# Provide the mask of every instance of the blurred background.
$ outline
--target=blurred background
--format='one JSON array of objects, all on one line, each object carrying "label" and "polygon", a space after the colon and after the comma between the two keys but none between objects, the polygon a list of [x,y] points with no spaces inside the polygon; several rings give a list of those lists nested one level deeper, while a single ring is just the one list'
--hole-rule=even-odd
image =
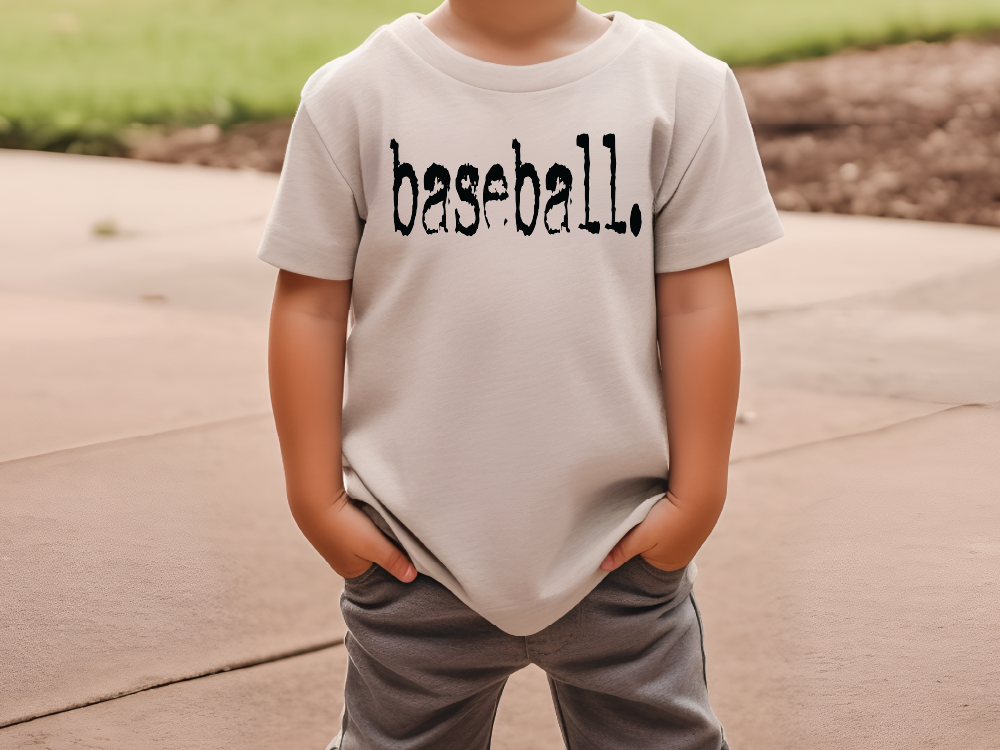
[{"label": "blurred background", "polygon": [[[274,194],[300,89],[310,73],[407,11],[429,12],[436,3],[276,0],[0,0],[0,666],[0,747],[128,749],[322,748],[337,731],[345,660],[338,580],[300,536],[287,510],[266,381],[267,319],[275,272],[253,256]],[[995,748],[1000,732],[1000,341],[1000,3],[996,0],[661,0],[630,0],[606,8],[661,22],[734,67],[744,93],[773,197],[788,232],[784,239],[734,259],[744,351],[743,383],[732,455],[730,498],[716,531],[698,557],[710,691],[734,750]],[[530,667],[509,680],[493,736],[498,750],[553,750],[562,746],[543,674]]]},{"label": "blurred background", "polygon": [[[738,68],[779,208],[1000,225],[995,172],[986,161],[1000,154],[1000,101],[997,97],[999,4],[996,0],[850,0],[827,2],[705,0],[698,2],[627,0],[618,9],[671,26],[702,49]],[[429,12],[435,3],[324,0],[5,0],[0,38],[0,147],[120,156],[278,171],[301,84],[315,68],[358,45],[373,29],[409,11]],[[779,62],[824,56],[842,50],[870,50],[915,40],[941,42],[958,37],[964,44],[917,45],[865,54],[843,55],[817,63],[759,70]]]}]

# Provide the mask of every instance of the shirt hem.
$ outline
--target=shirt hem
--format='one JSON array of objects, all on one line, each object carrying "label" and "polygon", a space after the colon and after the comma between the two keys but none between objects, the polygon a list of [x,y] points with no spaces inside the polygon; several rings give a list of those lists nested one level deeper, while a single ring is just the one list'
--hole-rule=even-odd
[{"label": "shirt hem", "polygon": [[[285,253],[279,250],[261,247],[257,253],[257,258],[279,269],[310,277],[333,281],[344,281],[353,279],[353,271],[345,271],[320,267],[298,258],[290,257]],[[306,251],[310,252],[327,252],[325,251]]]},{"label": "shirt hem", "polygon": [[657,242],[661,242],[666,246],[663,252],[668,257],[655,263],[655,273],[665,273],[687,270],[711,264],[762,246],[781,238],[786,234],[778,218],[775,216],[762,218],[752,222],[742,222],[711,234],[694,237],[688,240],[671,243],[668,236],[657,236]]}]

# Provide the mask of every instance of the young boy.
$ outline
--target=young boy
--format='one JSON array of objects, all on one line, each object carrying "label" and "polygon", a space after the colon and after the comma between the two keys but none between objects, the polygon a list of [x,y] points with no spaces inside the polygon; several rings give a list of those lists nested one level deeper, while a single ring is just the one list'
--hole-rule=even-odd
[{"label": "young boy", "polygon": [[700,620],[692,594],[695,556],[723,508],[739,378],[738,324],[728,257],[782,236],[732,71],[664,27],[616,13],[599,16],[568,0],[448,0],[429,16],[410,14],[375,32],[360,48],[320,69],[305,86],[275,204],[259,256],[280,268],[271,324],[270,377],[291,511],[306,537],[346,581],[342,602],[349,660],[342,727],[329,747],[344,750],[488,749],[497,703],[508,675],[533,662],[546,670],[565,741],[572,750],[719,750],[727,745],[707,698]]}]

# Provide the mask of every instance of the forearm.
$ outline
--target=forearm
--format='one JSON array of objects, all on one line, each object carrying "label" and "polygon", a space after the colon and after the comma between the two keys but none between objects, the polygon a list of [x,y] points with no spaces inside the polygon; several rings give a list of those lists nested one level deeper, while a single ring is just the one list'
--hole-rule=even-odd
[{"label": "forearm", "polygon": [[689,539],[694,553],[708,536],[718,519],[727,494],[728,464],[739,390],[740,362],[738,318],[729,270],[727,264],[705,272],[714,276],[707,288],[681,288],[676,278],[658,280],[659,291],[667,298],[659,306],[658,327],[669,449],[669,500],[677,509],[678,538]]},{"label": "forearm", "polygon": [[343,496],[341,433],[345,346],[351,282],[331,282],[330,297],[319,299],[299,288],[294,277],[279,276],[271,319],[269,347],[269,376],[273,411],[280,444],[290,508],[302,531],[324,556],[323,535],[316,532],[317,521]]},{"label": "forearm", "polygon": [[740,359],[737,310],[728,260],[704,267],[656,276],[657,328],[669,447],[668,495],[653,506],[646,518],[631,530],[613,547],[600,567],[607,571],[613,570],[639,553],[650,563],[665,570],[676,570],[688,564],[708,537],[720,515],[727,492],[728,463],[739,388]]},{"label": "forearm", "polygon": [[302,533],[336,572],[348,579],[364,572],[374,562],[405,583],[415,579],[417,572],[407,556],[382,534],[364,513],[348,501],[343,487],[341,434],[347,328],[351,297],[351,282],[323,280],[280,271],[272,310],[269,349],[269,374],[273,411],[284,465],[289,506]]}]

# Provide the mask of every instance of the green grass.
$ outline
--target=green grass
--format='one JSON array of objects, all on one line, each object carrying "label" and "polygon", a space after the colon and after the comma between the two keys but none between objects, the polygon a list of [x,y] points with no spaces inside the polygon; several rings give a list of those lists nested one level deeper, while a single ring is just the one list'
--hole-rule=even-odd
[{"label": "green grass", "polygon": [[[0,0],[0,144],[102,152],[112,147],[118,130],[131,123],[196,124],[215,121],[223,125],[291,114],[305,78],[322,63],[353,48],[376,27],[410,10],[429,11],[437,2],[401,0]],[[826,53],[845,46],[920,38],[941,38],[957,31],[1000,28],[1000,0],[628,0],[608,4],[592,2],[597,11],[615,8],[671,26],[704,50],[733,64],[767,62]]]},{"label": "green grass", "polygon": [[84,145],[76,150],[102,152],[122,126],[133,123],[197,124],[208,122],[224,124],[282,116],[294,111],[302,84],[310,72],[326,61],[353,48],[377,26],[416,8],[406,0],[363,2],[328,0],[0,0],[0,117],[6,118],[7,141],[29,139],[25,145],[59,149],[74,137]]},{"label": "green grass", "polygon": [[938,40],[960,33],[1000,29],[1000,0],[629,0],[618,5],[631,15],[653,19],[676,30],[702,49],[734,65],[770,63],[791,59],[825,55],[846,47],[896,43],[917,39]]}]

